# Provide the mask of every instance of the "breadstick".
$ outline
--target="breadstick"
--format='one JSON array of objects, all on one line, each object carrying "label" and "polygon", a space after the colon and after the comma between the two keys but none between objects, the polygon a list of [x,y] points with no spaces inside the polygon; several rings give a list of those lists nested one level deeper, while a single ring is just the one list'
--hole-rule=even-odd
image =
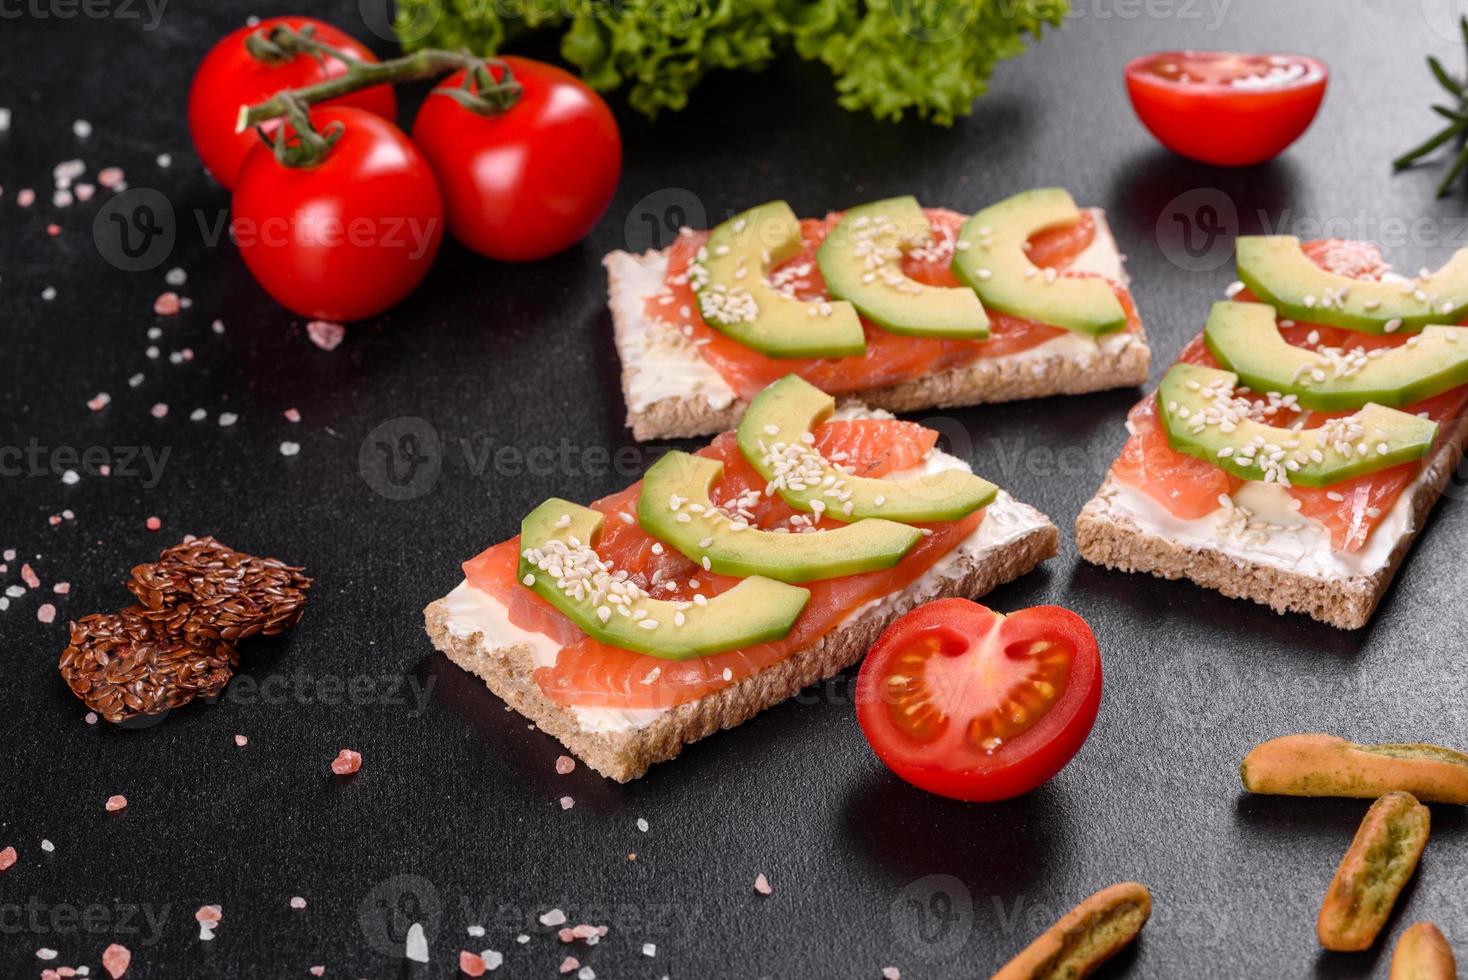
[{"label": "breadstick", "polygon": [[1389,980],[1457,980],[1456,962],[1450,945],[1435,925],[1427,922],[1418,922],[1404,931],[1398,941],[1392,957]]},{"label": "breadstick", "polygon": [[1085,977],[1135,939],[1151,913],[1151,895],[1145,886],[1134,881],[1113,885],[1087,898],[1063,917],[993,976],[993,980],[1056,980]]},{"label": "breadstick", "polygon": [[1255,793],[1313,797],[1344,797],[1374,799],[1392,791],[1408,792],[1425,802],[1468,804],[1468,755],[1446,748],[1425,744],[1360,745],[1326,734],[1300,734],[1264,742],[1248,753],[1239,769],[1245,790]]},{"label": "breadstick", "polygon": [[1370,949],[1388,918],[1399,894],[1414,872],[1429,836],[1430,811],[1408,792],[1392,792],[1383,796],[1373,804],[1359,828],[1328,889],[1317,922],[1318,939],[1326,949],[1345,952]]}]

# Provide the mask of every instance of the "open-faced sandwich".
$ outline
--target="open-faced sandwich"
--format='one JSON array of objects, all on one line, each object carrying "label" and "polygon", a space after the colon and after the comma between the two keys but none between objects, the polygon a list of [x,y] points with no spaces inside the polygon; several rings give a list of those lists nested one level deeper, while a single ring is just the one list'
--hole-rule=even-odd
[{"label": "open-faced sandwich", "polygon": [[1064,189],[1041,189],[1018,194],[967,218],[949,210],[922,208],[912,196],[879,201],[819,219],[800,220],[782,200],[752,208],[707,231],[684,230],[672,246],[638,255],[616,250],[604,259],[630,429],[638,440],[711,434],[733,427],[756,392],[792,373],[835,395],[859,397],[869,407],[908,411],[1140,385],[1146,378],[1150,355],[1118,251],[1101,209],[1080,210]]},{"label": "open-faced sandwich", "polygon": [[1468,328],[1456,326],[1468,313],[1468,249],[1440,269],[1410,278],[1394,274],[1370,244],[1337,240],[1302,242],[1290,236],[1241,237],[1237,244],[1238,283],[1212,309],[1202,334],[1185,348],[1157,389],[1129,413],[1129,439],[1100,490],[1077,519],[1077,538],[1081,556],[1102,565],[1181,579],[1349,629],[1364,626],[1461,458],[1468,435]]},{"label": "open-faced sandwich", "polygon": [[1045,516],[971,473],[967,463],[935,448],[936,432],[856,405],[844,405],[796,376],[774,382],[753,399],[736,431],[723,433],[697,453],[668,452],[649,469],[640,483],[588,506],[551,498],[524,518],[518,535],[464,562],[464,581],[426,609],[427,629],[436,647],[600,773],[621,781],[637,778],[654,762],[673,758],[685,744],[737,723],[858,661],[890,622],[922,602],[939,597],[975,597],[1017,577],[1057,553],[1058,533]]}]

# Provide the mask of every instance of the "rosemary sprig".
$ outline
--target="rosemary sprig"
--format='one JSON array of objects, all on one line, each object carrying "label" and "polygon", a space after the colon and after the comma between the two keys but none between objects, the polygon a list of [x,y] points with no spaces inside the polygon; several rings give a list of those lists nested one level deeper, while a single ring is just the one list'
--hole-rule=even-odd
[{"label": "rosemary sprig", "polygon": [[[1453,77],[1433,55],[1426,58],[1429,69],[1439,84],[1454,100],[1454,106],[1433,105],[1432,110],[1449,121],[1447,126],[1424,142],[1393,161],[1394,170],[1404,169],[1450,141],[1457,141],[1457,155],[1437,189],[1436,196],[1440,198],[1448,195],[1454,183],[1468,166],[1468,141],[1464,138],[1468,129],[1468,88],[1463,81]],[[1465,45],[1468,46],[1468,16],[1460,16],[1460,29]]]}]

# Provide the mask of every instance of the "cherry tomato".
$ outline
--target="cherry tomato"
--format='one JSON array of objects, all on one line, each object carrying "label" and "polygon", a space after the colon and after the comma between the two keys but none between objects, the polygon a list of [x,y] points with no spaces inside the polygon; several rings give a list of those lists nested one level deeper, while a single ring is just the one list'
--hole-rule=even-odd
[{"label": "cherry tomato", "polygon": [[450,232],[468,247],[491,258],[513,261],[533,261],[560,252],[584,238],[605,212],[616,189],[621,167],[621,139],[614,117],[604,101],[582,81],[557,67],[516,56],[502,58],[524,90],[517,102],[500,114],[480,115],[440,91],[462,86],[463,71],[452,75],[426,99],[414,122],[413,137],[431,163],[445,195]]},{"label": "cherry tomato", "polygon": [[340,322],[379,314],[406,296],[423,279],[441,243],[444,222],[441,196],[426,160],[403,132],[383,118],[353,107],[316,108],[310,116],[318,131],[326,134],[339,123],[342,134],[320,162],[298,167],[281,165],[270,146],[260,143],[245,159],[233,197],[231,231],[245,264],[267,292],[281,304],[301,316]]},{"label": "cherry tomato", "polygon": [[[242,27],[225,36],[206,55],[192,79],[187,115],[194,145],[204,165],[221,184],[232,189],[245,156],[260,141],[254,132],[234,132],[240,106],[260,102],[283,90],[312,84],[343,75],[348,67],[338,59],[327,57],[319,61],[305,52],[277,64],[257,59],[246,48],[247,37],[283,24],[294,29],[313,27],[315,39],[360,60],[376,62],[374,54],[353,38],[330,25],[310,17],[290,16],[263,19],[258,25]],[[377,85],[321,104],[326,105],[354,105],[390,120],[396,119],[396,98],[391,85]],[[277,120],[266,124],[267,131],[273,131]]]},{"label": "cherry tomato", "polygon": [[858,675],[857,714],[865,736],[880,759],[898,776],[917,787],[947,797],[971,801],[996,801],[1027,793],[1054,777],[1075,755],[1089,735],[1098,712],[1102,685],[1101,662],[1094,634],[1077,614],[1056,606],[1035,607],[1005,616],[966,599],[945,599],[922,605],[895,622],[871,649]]},{"label": "cherry tomato", "polygon": [[1125,70],[1127,88],[1134,108],[1144,125],[1161,143],[1178,154],[1219,166],[1245,166],[1271,159],[1293,143],[1312,122],[1323,99],[1329,74],[1324,63],[1303,55],[1180,51],[1149,54],[1129,62]]}]

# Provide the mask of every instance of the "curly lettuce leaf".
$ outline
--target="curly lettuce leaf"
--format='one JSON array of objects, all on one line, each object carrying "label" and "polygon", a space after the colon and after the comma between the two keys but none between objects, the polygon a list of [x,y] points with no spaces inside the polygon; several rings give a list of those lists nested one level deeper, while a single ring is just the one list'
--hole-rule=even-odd
[{"label": "curly lettuce leaf", "polygon": [[868,110],[880,119],[897,120],[909,112],[945,125],[970,112],[998,61],[1021,54],[1046,24],[1058,25],[1068,11],[1067,0],[614,0],[399,0],[395,26],[405,47],[464,48],[491,55],[524,31],[546,26],[566,26],[560,51],[595,89],[609,91],[627,87],[630,105],[649,116],[686,106],[690,90],[709,72],[721,69],[759,70],[788,46],[806,59],[822,61],[833,71],[839,104],[851,110]]}]

